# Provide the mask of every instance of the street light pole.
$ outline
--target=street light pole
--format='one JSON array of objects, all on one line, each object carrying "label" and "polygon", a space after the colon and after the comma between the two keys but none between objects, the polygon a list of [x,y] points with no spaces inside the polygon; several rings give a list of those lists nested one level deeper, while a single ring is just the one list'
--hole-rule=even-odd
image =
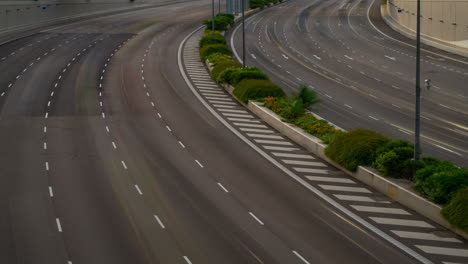
[{"label": "street light pole", "polygon": [[214,36],[215,32],[215,21],[214,8],[215,10],[214,4],[214,0],[212,0],[212,36]]},{"label": "street light pole", "polygon": [[420,80],[420,55],[421,35],[420,37],[421,31],[421,23],[420,19],[421,15],[421,0],[417,0],[417,28],[416,35],[417,33],[416,40],[417,38],[416,53],[416,88],[415,119],[415,124],[414,147],[414,161],[418,161],[420,154],[420,97],[421,93]]},{"label": "street light pole", "polygon": [[221,0],[218,0],[218,14],[222,13],[221,12]]},{"label": "street light pole", "polygon": [[242,16],[242,37],[243,45],[242,49],[243,51],[242,55],[243,67],[244,69],[246,66],[246,58],[245,41],[245,16],[244,12],[245,6],[245,0],[241,0]]}]

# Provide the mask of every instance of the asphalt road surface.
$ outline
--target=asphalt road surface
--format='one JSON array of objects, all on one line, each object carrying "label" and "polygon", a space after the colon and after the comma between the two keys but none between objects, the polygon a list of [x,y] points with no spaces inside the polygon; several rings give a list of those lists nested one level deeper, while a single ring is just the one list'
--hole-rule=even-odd
[{"label": "asphalt road surface", "polygon": [[180,42],[209,16],[210,1],[192,1],[89,19],[45,29],[0,46],[0,111],[0,263],[88,264],[123,263],[369,263],[417,263],[414,259],[346,217],[283,173],[228,130],[194,97],[180,73],[177,57]]},{"label": "asphalt road surface", "polygon": [[[263,69],[290,93],[296,92],[299,84],[304,83],[317,90],[323,103],[315,107],[316,113],[344,129],[364,128],[373,129],[393,138],[403,139],[413,142],[414,134],[415,70],[415,54],[414,41],[406,39],[390,29],[381,19],[379,10],[380,1],[311,1],[299,0],[286,3],[267,10],[248,19],[246,26],[246,65],[257,66]],[[462,166],[468,166],[468,59],[432,48],[423,45],[421,69],[422,86],[425,79],[431,79],[433,85],[428,92],[423,86],[421,108],[421,136],[423,155],[430,156],[452,161]],[[236,30],[234,45],[239,55],[242,53],[241,30]]]}]

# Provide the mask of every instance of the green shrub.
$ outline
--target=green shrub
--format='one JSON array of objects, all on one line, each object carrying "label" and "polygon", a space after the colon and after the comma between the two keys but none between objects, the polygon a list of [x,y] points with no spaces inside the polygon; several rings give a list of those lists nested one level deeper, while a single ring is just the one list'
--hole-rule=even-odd
[{"label": "green shrub", "polygon": [[250,6],[252,9],[259,8],[263,8],[266,4],[267,3],[263,0],[250,0]]},{"label": "green shrub", "polygon": [[412,178],[413,170],[413,164],[412,160],[414,149],[413,145],[408,142],[400,140],[392,140],[387,143],[376,150],[376,154],[377,158],[373,165],[373,167],[383,174],[384,176],[398,178],[405,178],[409,179]]},{"label": "green shrub", "polygon": [[205,61],[210,54],[217,53],[224,54],[232,56],[232,53],[228,47],[222,44],[214,44],[210,45],[206,45],[202,48],[200,50],[200,56],[203,61]]},{"label": "green shrub", "polygon": [[452,225],[468,233],[468,187],[466,187],[457,192],[453,198],[441,211],[442,216]]},{"label": "green shrub", "polygon": [[220,73],[217,78],[217,81],[221,83],[232,83],[232,79],[233,73],[235,73],[238,69],[242,67],[238,67],[234,68],[228,68]]},{"label": "green shrub", "polygon": [[445,170],[434,174],[428,177],[425,181],[420,184],[419,189],[423,195],[433,202],[440,204],[445,204],[450,201],[457,191],[464,187],[468,187],[468,169],[462,168],[454,168],[456,169]]},{"label": "green shrub", "polygon": [[214,36],[208,35],[210,36],[206,36],[200,39],[199,43],[199,47],[202,48],[206,45],[219,44],[226,44],[226,40],[225,39],[222,35],[216,34]]},{"label": "green shrub", "polygon": [[453,170],[457,169],[455,165],[450,162],[446,161],[442,161],[434,159],[423,159],[424,167],[416,171],[413,188],[417,191],[421,193],[424,193],[423,187],[427,179],[433,175],[438,173],[440,172]]},{"label": "green shrub", "polygon": [[234,19],[236,17],[232,14],[222,13],[220,13],[216,16],[222,16],[230,18],[234,23]]},{"label": "green shrub", "polygon": [[[234,22],[234,20],[227,16],[216,16],[214,19],[214,26],[215,30],[221,31],[225,31],[229,25],[233,24]],[[207,30],[212,30],[212,19],[207,19],[209,20],[205,20],[203,23],[206,27]]]},{"label": "green shrub", "polygon": [[307,108],[312,105],[320,102],[317,98],[317,93],[314,91],[308,88],[306,85],[302,84],[299,88],[300,89],[298,95],[297,93],[296,99],[301,100],[304,107],[305,108]]},{"label": "green shrub", "polygon": [[235,85],[239,83],[241,81],[245,79],[254,79],[269,80],[268,76],[259,69],[255,67],[247,67],[245,68],[240,68],[233,72],[229,81],[231,81],[228,83]]},{"label": "green shrub", "polygon": [[337,130],[333,133],[324,134],[324,135],[320,137],[321,141],[325,144],[331,144],[336,136],[340,134],[344,133],[344,132],[340,130]]},{"label": "green shrub", "polygon": [[215,65],[211,73],[212,77],[216,80],[218,80],[221,73],[222,73],[227,69],[233,69],[242,67],[242,65],[240,63],[232,61],[227,61],[225,62],[220,62]]},{"label": "green shrub", "polygon": [[280,87],[268,80],[248,79],[244,79],[236,85],[233,94],[240,100],[246,104],[249,100],[253,100],[270,96],[277,97],[281,97],[285,95],[284,91]]},{"label": "green shrub", "polygon": [[355,171],[359,165],[366,166],[371,165],[375,159],[375,153],[378,148],[389,141],[389,139],[378,133],[373,131],[361,129],[359,129],[344,133],[336,136],[333,141],[329,144],[325,150],[325,154],[330,158],[345,168],[351,171]]},{"label": "green shrub", "polygon": [[297,126],[304,130],[306,132],[320,138],[321,137],[327,134],[334,134],[338,133],[339,130],[336,129],[326,121],[324,120],[320,120],[316,118],[313,115],[309,114],[305,114],[303,115],[298,117],[292,120],[292,123]]},{"label": "green shrub", "polygon": [[226,54],[216,53],[212,53],[214,54],[210,54],[207,58],[209,62],[215,65],[219,63],[226,62],[231,62],[233,57]]}]

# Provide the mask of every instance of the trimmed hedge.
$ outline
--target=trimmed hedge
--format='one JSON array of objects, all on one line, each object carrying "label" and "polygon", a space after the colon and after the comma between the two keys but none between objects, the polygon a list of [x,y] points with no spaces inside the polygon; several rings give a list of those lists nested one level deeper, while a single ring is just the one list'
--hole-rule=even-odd
[{"label": "trimmed hedge", "polygon": [[332,142],[326,147],[325,154],[330,158],[345,168],[351,171],[356,171],[359,165],[368,166],[372,164],[375,159],[376,154],[375,153],[377,149],[387,143],[389,139],[378,133],[373,131],[361,129],[357,129],[336,136]]},{"label": "trimmed hedge", "polygon": [[419,191],[430,200],[434,202],[442,205],[448,203],[460,188],[468,187],[468,169],[462,168],[455,168],[457,169],[447,170],[435,173],[430,176],[423,182],[422,181],[418,187]]},{"label": "trimmed hedge", "polygon": [[268,80],[244,79],[236,85],[233,94],[242,102],[246,103],[250,100],[258,99],[270,96],[277,97],[281,97],[286,96],[282,88]]},{"label": "trimmed hedge", "polygon": [[[234,19],[229,16],[223,15],[219,15],[214,18],[214,26],[215,30],[223,31],[227,29],[228,26],[233,24],[234,23]],[[203,23],[206,27],[207,30],[211,30],[213,25],[212,24],[213,19],[207,19],[209,20],[205,20]]]},{"label": "trimmed hedge", "polygon": [[217,53],[224,54],[232,56],[232,52],[231,51],[226,45],[220,44],[213,44],[211,45],[206,45],[202,48],[200,50],[200,56],[203,61],[205,61],[210,54]]},{"label": "trimmed hedge", "polygon": [[387,143],[376,150],[376,159],[373,165],[373,167],[387,177],[400,178],[405,178],[409,179],[412,178],[413,170],[413,163],[412,161],[414,149],[413,145],[406,141],[398,140],[392,140]]},{"label": "trimmed hedge", "polygon": [[441,211],[442,216],[452,225],[468,233],[468,186],[456,193],[456,194],[450,202],[450,203],[445,206]]},{"label": "trimmed hedge", "polygon": [[240,68],[243,66],[239,63],[234,61],[231,61],[227,62],[221,62],[216,64],[213,69],[211,73],[212,76],[216,81],[222,72],[223,73],[226,69],[231,69]]},{"label": "trimmed hedge", "polygon": [[209,35],[204,37],[199,40],[199,47],[202,48],[206,45],[221,44],[226,44],[226,40],[225,39],[222,35],[218,34],[216,34],[213,36]]},{"label": "trimmed hedge", "polygon": [[244,68],[240,68],[233,72],[230,79],[228,83],[235,85],[245,79],[252,79],[269,80],[268,76],[259,69],[255,67],[248,67]]}]

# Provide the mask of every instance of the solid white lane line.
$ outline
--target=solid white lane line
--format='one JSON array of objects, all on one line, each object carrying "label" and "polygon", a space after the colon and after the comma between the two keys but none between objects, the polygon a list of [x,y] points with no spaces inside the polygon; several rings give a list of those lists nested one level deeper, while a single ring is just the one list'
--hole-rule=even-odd
[{"label": "solid white lane line", "polygon": [[60,232],[64,231],[62,229],[61,223],[59,218],[56,218],[56,223],[58,231]]},{"label": "solid white lane line", "polygon": [[230,193],[229,192],[222,184],[218,182],[217,184],[221,187],[219,188],[222,188],[226,193]]},{"label": "solid white lane line", "polygon": [[47,188],[49,189],[49,193],[50,197],[54,197],[53,190],[54,189],[50,186]]},{"label": "solid white lane line", "polygon": [[163,229],[165,229],[165,227],[163,223],[160,218],[156,215],[154,215],[154,217],[158,223],[161,227]]},{"label": "solid white lane line", "polygon": [[314,160],[315,158],[309,155],[299,154],[284,153],[280,153],[274,152],[272,154],[275,156],[280,157],[295,158],[310,159]]},{"label": "solid white lane line", "polygon": [[204,166],[197,160],[194,161],[202,168],[204,168]]},{"label": "solid white lane line", "polygon": [[396,208],[390,208],[380,207],[370,206],[350,205],[353,208],[358,211],[365,212],[377,213],[390,214],[407,215],[411,215],[410,213],[402,209]]},{"label": "solid white lane line", "polygon": [[249,211],[249,213],[256,221],[262,225],[264,225],[264,224],[256,215]]},{"label": "solid white lane line", "polygon": [[425,240],[439,241],[446,242],[461,243],[463,242],[453,237],[440,237],[436,235],[431,233],[415,232],[404,231],[396,230],[391,230],[391,232],[392,232],[400,237],[412,239]]},{"label": "solid white lane line", "polygon": [[141,190],[137,184],[134,185],[136,189],[139,194],[139,195],[143,195],[142,191]]},{"label": "solid white lane line", "polygon": [[338,186],[335,185],[319,185],[322,189],[336,191],[352,192],[365,193],[372,193],[372,192],[365,188],[359,187]]},{"label": "solid white lane line", "polygon": [[188,263],[186,264],[192,264],[192,263],[188,257],[187,256],[183,256],[184,260]]},{"label": "solid white lane line", "polygon": [[337,183],[346,183],[355,184],[355,182],[349,179],[343,178],[330,177],[312,176],[306,176],[306,178],[312,181],[328,182]]},{"label": "solid white lane line", "polygon": [[128,168],[125,162],[122,160],[121,163],[124,169],[128,169]]},{"label": "solid white lane line", "polygon": [[283,137],[274,135],[267,135],[261,134],[247,133],[247,134],[249,137],[258,138],[276,139],[284,139]]},{"label": "solid white lane line", "polygon": [[311,263],[309,262],[297,252],[295,250],[291,251],[300,259],[301,259],[304,263],[309,264]]},{"label": "solid white lane line", "polygon": [[431,254],[443,255],[459,257],[468,257],[468,250],[466,249],[449,248],[443,247],[428,246],[420,245],[415,245],[416,247],[425,252]]},{"label": "solid white lane line", "polygon": [[266,149],[270,150],[283,151],[296,151],[300,150],[299,148],[285,147],[273,146],[269,146],[261,145]]},{"label": "solid white lane line", "polygon": [[266,140],[254,139],[255,142],[263,144],[281,145],[290,146],[294,145],[293,144],[289,142],[285,141],[278,141]]},{"label": "solid white lane line", "polygon": [[341,200],[348,201],[368,202],[376,202],[375,200],[369,197],[364,196],[346,195],[342,195],[334,194],[335,197]]},{"label": "solid white lane line", "polygon": [[185,145],[180,141],[178,141],[178,142],[182,148],[185,148]]},{"label": "solid white lane line", "polygon": [[397,219],[392,218],[374,217],[370,217],[370,219],[371,219],[377,223],[382,224],[392,225],[405,226],[415,227],[428,228],[435,228],[435,227],[424,221],[415,220]]}]

